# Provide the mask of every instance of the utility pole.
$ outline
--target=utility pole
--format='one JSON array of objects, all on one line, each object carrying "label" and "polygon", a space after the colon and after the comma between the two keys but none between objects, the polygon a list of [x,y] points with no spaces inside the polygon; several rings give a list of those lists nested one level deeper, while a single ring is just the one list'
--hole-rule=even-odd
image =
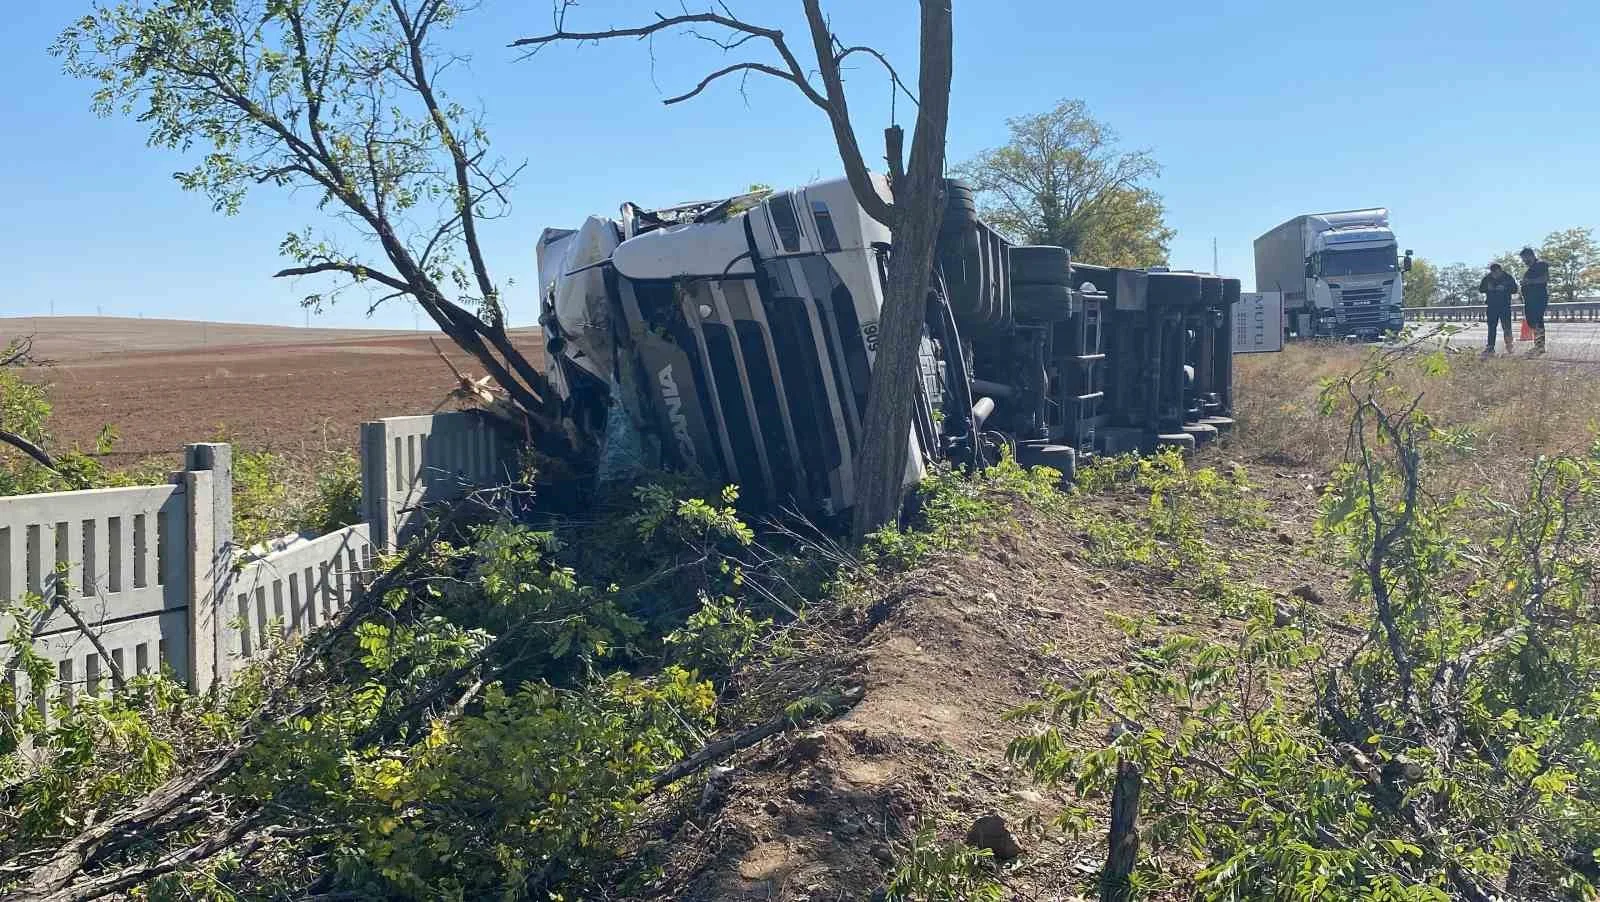
[{"label": "utility pole", "polygon": [[1212,274],[1220,274],[1220,271],[1218,261],[1217,239],[1213,236],[1213,265]]}]

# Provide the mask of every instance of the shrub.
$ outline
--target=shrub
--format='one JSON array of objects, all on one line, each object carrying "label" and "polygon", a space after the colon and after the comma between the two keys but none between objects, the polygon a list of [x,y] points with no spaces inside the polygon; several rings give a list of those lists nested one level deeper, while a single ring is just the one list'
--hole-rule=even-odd
[{"label": "shrub", "polygon": [[709,675],[724,675],[752,654],[758,639],[772,630],[772,619],[757,620],[732,598],[705,596],[700,610],[689,617],[683,626],[669,634],[664,640],[676,662]]},{"label": "shrub", "polygon": [[973,474],[950,466],[936,465],[921,483],[912,499],[914,514],[908,528],[889,525],[870,535],[863,544],[862,558],[867,567],[900,570],[910,568],[931,553],[951,551],[1012,514],[1019,502],[1046,513],[1063,511],[1065,497],[1059,488],[1060,472],[1044,467],[1022,468],[1009,453],[996,465]]},{"label": "shrub", "polygon": [[593,875],[588,869],[620,854],[654,772],[686,754],[709,723],[715,697],[708,686],[680,668],[668,668],[655,678],[641,680],[618,674],[570,693],[532,684],[511,695],[491,686],[480,713],[451,726],[439,725],[406,759],[384,758],[356,767],[356,794],[367,809],[340,868],[353,886],[371,886],[387,898],[517,899],[556,880],[580,886]]},{"label": "shrub", "polygon": [[942,844],[935,841],[931,833],[924,831],[915,835],[908,847],[897,859],[886,885],[885,898],[888,902],[999,902],[1004,898],[1002,886],[994,879],[992,853],[986,849],[976,849],[961,843]]},{"label": "shrub", "polygon": [[352,453],[347,451],[321,453],[316,460],[314,484],[311,496],[294,515],[294,528],[320,536],[363,521],[361,506],[362,494],[360,460]]},{"label": "shrub", "polygon": [[[1393,357],[1378,355],[1360,372],[1326,386],[1322,407],[1346,422],[1348,457],[1325,497],[1321,531],[1345,555],[1354,594],[1370,611],[1368,635],[1353,651],[1337,654],[1304,626],[1283,623],[1268,597],[1254,597],[1247,626],[1235,641],[1178,635],[1153,643],[1129,624],[1133,663],[1050,688],[1046,701],[1022,713],[1044,715],[1046,728],[1014,741],[1010,754],[1043,781],[1072,785],[1083,799],[1106,794],[1125,765],[1143,775],[1141,836],[1149,853],[1134,875],[1137,889],[1174,888],[1206,898],[1382,898],[1386,899],[1599,898],[1594,850],[1600,838],[1600,617],[1595,617],[1596,547],[1600,547],[1600,448],[1535,460],[1517,492],[1443,490],[1430,483],[1431,464],[1460,443],[1395,388]],[[1090,823],[1088,809],[1076,806],[1062,822],[1080,830]],[[1108,721],[1116,728],[1106,742],[1080,743],[1081,731],[1101,732]]]}]

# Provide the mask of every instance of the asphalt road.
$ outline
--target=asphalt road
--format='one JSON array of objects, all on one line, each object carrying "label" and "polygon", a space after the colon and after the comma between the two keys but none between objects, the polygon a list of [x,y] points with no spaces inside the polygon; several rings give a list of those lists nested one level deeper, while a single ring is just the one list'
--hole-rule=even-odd
[{"label": "asphalt road", "polygon": [[[1546,332],[1547,358],[1553,360],[1579,362],[1600,362],[1600,323],[1586,322],[1547,323]],[[1454,323],[1449,325],[1455,330],[1447,339],[1450,346],[1466,349],[1483,348],[1486,343],[1486,324]],[[1519,341],[1513,343],[1514,354],[1526,354],[1532,347],[1532,343]],[[1430,323],[1418,323],[1424,334],[1431,334],[1447,324]],[[1520,336],[1520,323],[1513,323],[1513,337]],[[1504,353],[1503,345],[1498,345],[1497,352]]]}]

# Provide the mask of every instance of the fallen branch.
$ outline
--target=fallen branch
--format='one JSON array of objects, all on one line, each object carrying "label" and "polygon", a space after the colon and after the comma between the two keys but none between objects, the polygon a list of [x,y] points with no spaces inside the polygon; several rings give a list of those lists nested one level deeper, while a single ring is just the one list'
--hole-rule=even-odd
[{"label": "fallen branch", "polygon": [[0,368],[26,365],[39,362],[32,357],[33,337],[29,335],[11,340],[0,352]]},{"label": "fallen branch", "polygon": [[109,670],[115,691],[120,693],[126,690],[126,682],[121,668],[104,646],[98,634],[92,630],[68,598],[62,596],[57,599],[59,605],[68,615],[79,629],[90,641],[101,661],[105,663]]},{"label": "fallen branch", "polygon": [[0,442],[7,444],[26,454],[42,466],[54,472],[57,468],[56,464],[51,456],[37,445],[19,434],[5,430],[0,430]]},{"label": "fallen branch", "polygon": [[664,769],[652,781],[649,792],[655,792],[673,783],[695,774],[721,759],[751,746],[771,736],[838,713],[857,704],[864,695],[864,688],[858,686],[846,690],[828,706],[827,711],[815,717],[795,719],[784,713],[742,732],[708,744],[695,753]]}]

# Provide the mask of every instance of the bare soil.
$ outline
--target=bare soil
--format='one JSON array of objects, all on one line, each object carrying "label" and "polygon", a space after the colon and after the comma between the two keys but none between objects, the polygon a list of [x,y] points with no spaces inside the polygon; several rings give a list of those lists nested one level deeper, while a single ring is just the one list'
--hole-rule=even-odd
[{"label": "bare soil", "polygon": [[[435,353],[427,332],[318,329],[133,319],[62,317],[8,323],[7,333],[32,331],[36,353],[52,364],[30,371],[30,377],[49,384],[54,408],[52,427],[59,444],[90,449],[103,426],[113,425],[121,435],[110,460],[115,464],[177,454],[186,443],[223,437],[252,447],[289,453],[356,447],[359,423],[384,417],[429,413],[455,385],[455,377]],[[482,375],[469,357],[440,336],[439,345],[462,371]],[[532,360],[539,360],[537,332],[529,332],[525,346]]]},{"label": "bare soil", "polygon": [[[1039,827],[1061,811],[1070,791],[1038,786],[1005,758],[1008,743],[1031,726],[1006,719],[1008,713],[1040,697],[1047,682],[1070,683],[1087,671],[1124,664],[1136,648],[1108,615],[1154,618],[1156,634],[1177,630],[1194,635],[1233,634],[1239,623],[1220,618],[1183,588],[1133,572],[1113,572],[1090,563],[1085,537],[1059,521],[1023,508],[1009,527],[991,531],[966,551],[931,563],[905,579],[895,592],[893,610],[866,636],[851,680],[865,687],[864,697],[850,712],[811,732],[781,736],[751,750],[700,801],[700,809],[674,838],[667,873],[646,898],[709,900],[824,900],[873,898],[911,834],[930,829],[941,842],[959,842],[980,816],[1000,814],[1024,850],[1001,874],[1006,899],[1066,900],[1097,897],[1094,882],[1105,855],[1103,830],[1078,840]],[[1307,474],[1265,465],[1250,468],[1272,527],[1212,534],[1230,553],[1236,577],[1265,585],[1291,603],[1290,589],[1310,585],[1327,604],[1305,616],[1343,619],[1344,578],[1321,555],[1312,537],[1317,481]],[[1229,448],[1208,451],[1200,463],[1231,463]]]}]

